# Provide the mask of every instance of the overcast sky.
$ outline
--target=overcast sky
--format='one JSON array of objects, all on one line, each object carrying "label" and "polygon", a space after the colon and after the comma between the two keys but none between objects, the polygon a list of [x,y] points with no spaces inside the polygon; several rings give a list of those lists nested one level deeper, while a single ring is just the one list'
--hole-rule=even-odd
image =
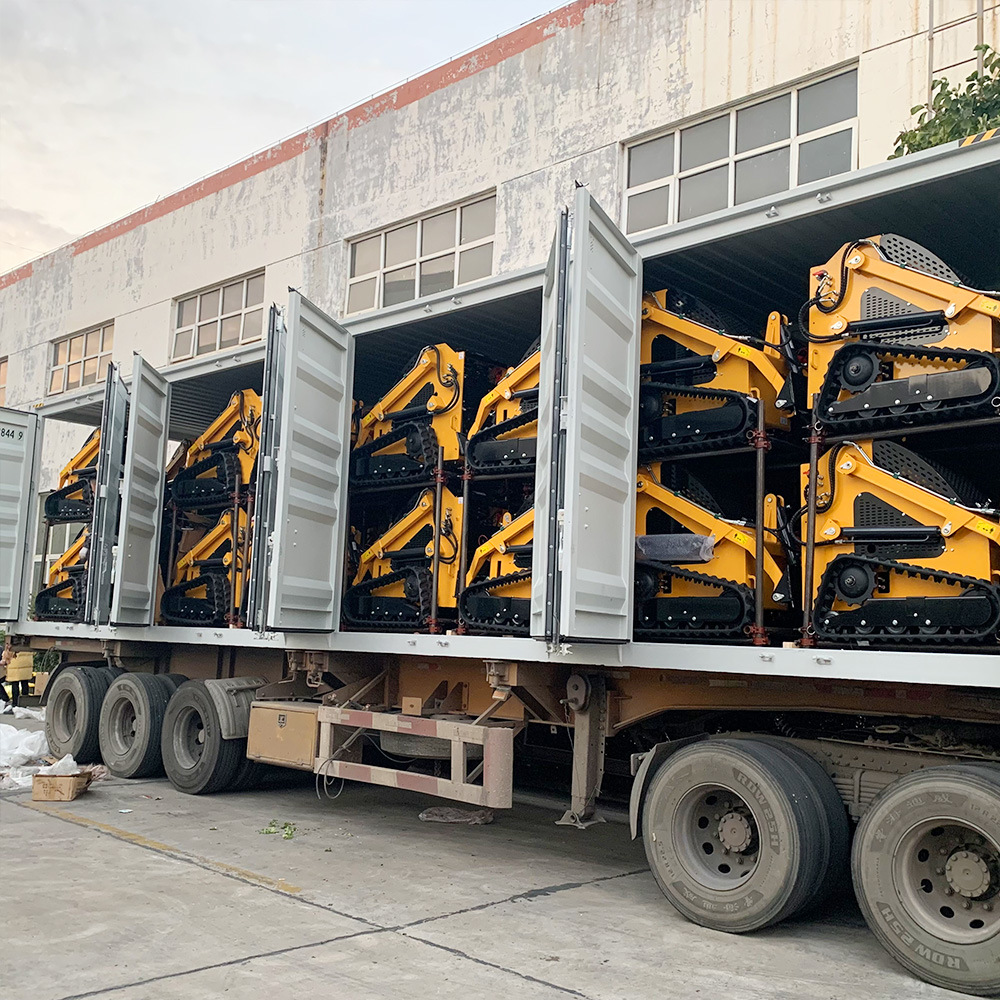
[{"label": "overcast sky", "polygon": [[0,0],[0,273],[101,226],[453,56],[560,5],[558,0]]}]

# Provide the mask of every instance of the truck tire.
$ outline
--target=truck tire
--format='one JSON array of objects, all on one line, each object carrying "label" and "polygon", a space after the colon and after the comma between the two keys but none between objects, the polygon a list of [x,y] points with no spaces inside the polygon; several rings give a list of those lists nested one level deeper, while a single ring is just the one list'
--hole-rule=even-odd
[{"label": "truck tire", "polygon": [[172,673],[160,674],[155,675],[159,681],[165,684],[169,695],[178,689],[181,685],[189,680],[188,676]]},{"label": "truck tire", "polygon": [[820,872],[816,887],[799,912],[811,911],[821,904],[837,889],[847,885],[850,865],[850,825],[845,805],[833,781],[820,763],[806,751],[784,739],[773,737],[754,737],[781,751],[802,770],[804,779],[808,783],[811,795],[821,805],[823,820],[829,839],[829,859],[825,869]]},{"label": "truck tire", "polygon": [[254,789],[261,783],[265,766],[258,761],[246,757],[246,740],[234,741],[241,743],[241,751],[243,758],[240,763],[235,776],[228,790],[232,792],[240,792]]},{"label": "truck tire", "polygon": [[110,678],[103,668],[75,666],[62,670],[49,691],[46,712],[45,732],[51,753],[59,758],[69,753],[80,764],[100,763],[99,722],[102,703],[110,683]]},{"label": "truck tire", "polygon": [[945,989],[981,996],[1000,997],[1000,767],[985,765],[944,765],[917,771],[895,781],[882,792],[860,822],[853,845],[852,868],[856,896],[870,929],[893,958],[915,975]]},{"label": "truck tire", "polygon": [[643,806],[642,835],[651,870],[664,895],[679,912],[692,921],[717,930],[742,933],[772,925],[798,911],[814,897],[823,882],[830,862],[831,843],[824,810],[803,768],[783,749],[755,739],[711,739],[684,747],[666,759],[652,779]]},{"label": "truck tire", "polygon": [[161,734],[165,710],[172,692],[157,676],[143,673],[123,673],[112,682],[105,696],[99,717],[99,742],[102,756],[111,773],[116,777],[129,778],[147,777],[162,774]]},{"label": "truck tire", "polygon": [[161,745],[163,762],[167,777],[178,790],[190,794],[209,794],[223,790],[231,785],[245,756],[246,739],[226,740],[222,738],[219,717],[213,701],[202,680],[183,683],[169,700],[163,723]]}]

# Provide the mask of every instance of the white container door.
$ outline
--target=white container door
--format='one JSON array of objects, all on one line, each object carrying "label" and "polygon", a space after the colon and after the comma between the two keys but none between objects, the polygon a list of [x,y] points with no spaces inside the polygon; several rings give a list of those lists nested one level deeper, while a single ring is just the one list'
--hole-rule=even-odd
[{"label": "white container door", "polygon": [[162,524],[168,437],[170,387],[164,378],[137,353],[134,357],[127,439],[121,489],[121,504],[110,619],[113,624],[143,626],[153,624],[156,600],[159,543]]},{"label": "white container door", "polygon": [[339,608],[347,527],[345,522],[352,397],[353,344],[351,334],[293,289],[289,296],[286,326],[284,373],[277,429],[278,443],[275,470],[275,507],[268,577],[269,590],[266,622],[270,629],[294,631],[337,631],[339,623]]},{"label": "white container door", "polygon": [[32,540],[35,509],[33,482],[36,458],[36,437],[38,433],[38,418],[36,414],[0,407],[0,622],[17,621],[21,613],[26,561],[30,571],[29,545]]},{"label": "white container door", "polygon": [[105,386],[105,395],[102,413],[100,448],[94,494],[94,507],[90,537],[85,620],[95,624],[107,624],[110,618],[114,553],[118,534],[121,474],[123,470],[129,395],[117,365],[109,365]]},{"label": "white container door", "polygon": [[[631,639],[635,519],[635,493],[641,290],[641,263],[639,254],[584,188],[579,188],[574,202],[561,351],[559,341],[559,281],[555,281],[556,298],[546,297],[548,313],[543,320],[543,364],[539,403],[539,458],[536,485],[536,551],[553,553],[558,572],[547,574],[545,601],[550,608],[543,635],[551,641],[625,642]],[[542,472],[542,415],[547,412],[561,420],[560,434],[551,434],[553,450]],[[540,596],[533,593],[532,634],[541,637]],[[545,371],[546,339],[555,337],[552,368]],[[561,353],[562,378],[555,367]],[[541,539],[537,526],[545,519]]]}]

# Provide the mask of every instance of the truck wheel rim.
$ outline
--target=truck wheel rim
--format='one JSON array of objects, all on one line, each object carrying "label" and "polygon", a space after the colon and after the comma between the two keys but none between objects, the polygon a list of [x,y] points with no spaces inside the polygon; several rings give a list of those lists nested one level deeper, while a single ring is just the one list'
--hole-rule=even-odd
[{"label": "truck wheel rim", "polygon": [[200,761],[204,752],[205,742],[205,732],[203,720],[199,712],[194,707],[187,707],[179,714],[173,733],[173,749],[175,758],[183,769],[188,770],[195,768]]},{"label": "truck wheel rim", "polygon": [[960,944],[974,944],[988,939],[1000,931],[1000,846],[981,830],[969,824],[946,818],[927,819],[911,828],[899,839],[892,861],[893,884],[899,899],[914,921],[944,941]]},{"label": "truck wheel rim", "polygon": [[54,733],[60,743],[66,743],[72,739],[76,731],[78,714],[76,697],[71,690],[64,688],[57,693],[54,702],[50,708]]},{"label": "truck wheel rim", "polygon": [[122,697],[115,700],[110,707],[108,725],[108,733],[113,753],[119,757],[124,756],[130,752],[135,744],[137,727],[137,720],[134,703],[128,698]]},{"label": "truck wheel rim", "polygon": [[691,789],[679,803],[674,818],[673,839],[677,856],[690,876],[707,889],[722,891],[738,888],[756,869],[759,857],[759,838],[757,821],[747,802],[734,790],[721,785],[705,784]]}]

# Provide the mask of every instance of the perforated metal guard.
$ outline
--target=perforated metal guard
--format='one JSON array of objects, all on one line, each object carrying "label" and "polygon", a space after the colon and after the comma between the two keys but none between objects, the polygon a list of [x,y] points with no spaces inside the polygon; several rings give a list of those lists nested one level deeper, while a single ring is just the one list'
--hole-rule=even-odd
[{"label": "perforated metal guard", "polygon": [[667,289],[666,306],[667,310],[717,331],[725,331],[725,325],[721,317],[710,307],[695,297],[673,289]]},{"label": "perforated metal guard", "polygon": [[665,487],[683,495],[716,516],[723,516],[721,505],[703,484],[685,469],[676,465],[667,466],[665,462],[662,467],[662,482]]},{"label": "perforated metal guard", "polygon": [[927,459],[892,441],[876,440],[873,444],[873,460],[877,466],[939,495],[967,506],[987,507],[990,499],[966,478]]},{"label": "perforated metal guard", "polygon": [[878,242],[884,254],[895,264],[916,269],[953,283],[961,283],[959,276],[937,256],[920,245],[896,234],[888,233],[879,237]]},{"label": "perforated metal guard", "polygon": [[903,299],[890,294],[879,288],[868,288],[861,295],[861,319],[885,318],[911,314],[919,311],[917,307]]}]

